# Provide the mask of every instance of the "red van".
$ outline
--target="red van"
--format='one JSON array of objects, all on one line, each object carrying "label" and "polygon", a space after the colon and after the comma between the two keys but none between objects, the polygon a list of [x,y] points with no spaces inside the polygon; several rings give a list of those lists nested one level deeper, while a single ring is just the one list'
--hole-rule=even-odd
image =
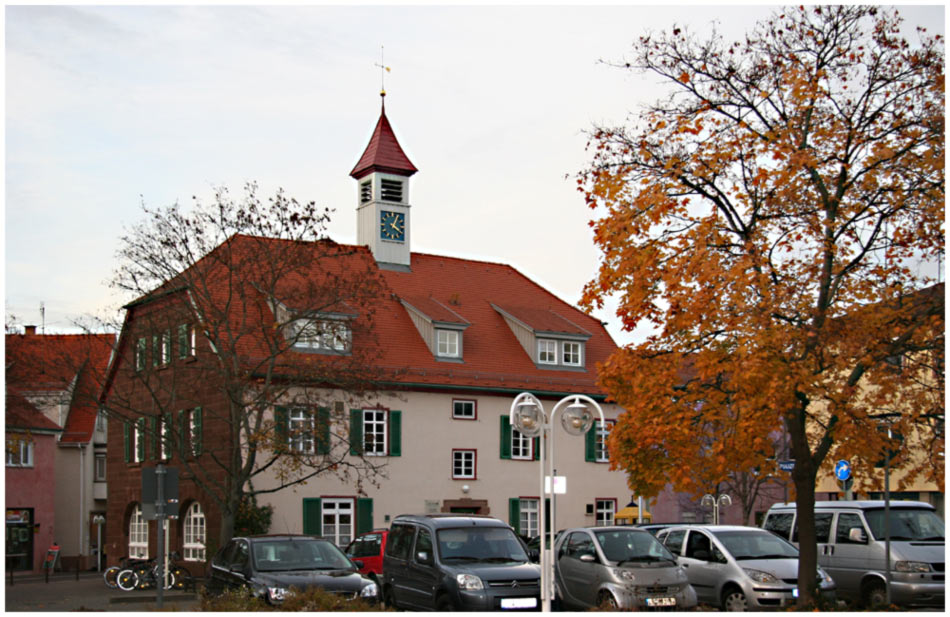
[{"label": "red van", "polygon": [[381,529],[362,534],[353,540],[345,549],[346,554],[352,561],[359,561],[363,564],[359,572],[378,582],[382,574],[383,556],[389,531]]}]

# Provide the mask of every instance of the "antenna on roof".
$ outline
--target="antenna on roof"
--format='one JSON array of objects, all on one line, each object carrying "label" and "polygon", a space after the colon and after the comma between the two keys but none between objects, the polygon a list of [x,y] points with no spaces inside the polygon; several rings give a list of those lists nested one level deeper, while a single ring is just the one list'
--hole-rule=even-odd
[{"label": "antenna on roof", "polygon": [[389,72],[391,71],[390,67],[386,66],[384,62],[384,46],[381,46],[381,58],[380,63],[375,63],[375,65],[381,69],[381,87],[380,96],[383,97],[383,106],[384,104],[384,98],[386,94],[384,82],[385,82],[385,73]]},{"label": "antenna on roof", "polygon": [[41,333],[45,335],[45,303],[41,301],[40,305],[41,323]]}]

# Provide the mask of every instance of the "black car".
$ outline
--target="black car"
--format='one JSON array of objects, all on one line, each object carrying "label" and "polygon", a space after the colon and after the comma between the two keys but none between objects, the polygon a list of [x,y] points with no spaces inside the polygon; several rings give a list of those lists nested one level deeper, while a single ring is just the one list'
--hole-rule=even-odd
[{"label": "black car", "polygon": [[395,608],[444,611],[461,610],[487,611],[502,610],[537,610],[540,606],[540,566],[530,562],[525,546],[508,524],[489,516],[446,515],[400,515],[393,519],[384,555],[382,584],[385,603]]},{"label": "black car", "polygon": [[249,588],[253,594],[273,604],[281,603],[292,587],[302,590],[318,586],[329,592],[352,598],[358,597],[371,602],[379,601],[378,585],[358,572],[358,565],[348,559],[340,549],[325,539],[304,535],[266,535],[234,538],[216,553],[209,566],[207,584],[213,594],[226,589]]}]

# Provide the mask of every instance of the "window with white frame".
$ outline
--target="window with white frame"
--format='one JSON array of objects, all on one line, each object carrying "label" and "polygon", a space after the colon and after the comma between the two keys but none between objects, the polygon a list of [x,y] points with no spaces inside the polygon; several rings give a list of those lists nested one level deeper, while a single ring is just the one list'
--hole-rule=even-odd
[{"label": "window with white frame", "polygon": [[519,509],[520,513],[519,528],[519,533],[524,536],[531,538],[539,534],[539,499],[521,499]]},{"label": "window with white frame", "polygon": [[476,402],[473,400],[465,400],[455,399],[453,402],[453,418],[456,419],[472,420],[476,419]]},{"label": "window with white frame", "polygon": [[164,331],[160,337],[161,363],[163,366],[167,366],[171,361],[172,350],[171,349],[172,344],[171,333],[170,331]]},{"label": "window with white frame", "polygon": [[538,363],[543,364],[557,364],[557,342],[553,340],[541,339],[537,339],[538,353]]},{"label": "window with white frame", "polygon": [[144,559],[148,559],[148,522],[144,517],[140,505],[136,505],[131,515],[129,525],[129,537],[128,554],[130,558]]},{"label": "window with white frame", "polygon": [[101,410],[97,412],[95,430],[99,432],[105,432],[107,429],[107,421],[106,414]]},{"label": "window with white frame", "polygon": [[180,324],[177,330],[177,338],[178,356],[180,360],[195,356],[195,328],[190,324]]},{"label": "window with white frame", "polygon": [[106,453],[95,453],[94,478],[94,482],[106,482]]},{"label": "window with white frame", "polygon": [[440,329],[436,329],[437,345],[437,355],[441,357],[457,358],[460,357],[460,332],[455,330]]},{"label": "window with white frame", "polygon": [[289,429],[288,433],[289,439],[289,444],[291,451],[303,454],[311,454],[315,453],[314,440],[315,419],[308,409],[304,408],[293,408],[289,410],[288,419]]},{"label": "window with white frame", "polygon": [[616,500],[612,499],[596,499],[596,526],[610,526],[614,524],[614,517],[616,510]]},{"label": "window with white frame", "polygon": [[322,498],[321,503],[322,528],[321,535],[338,546],[344,547],[348,545],[353,535],[354,513],[354,504],[353,499],[345,498]]},{"label": "window with white frame", "polygon": [[147,365],[147,361],[148,345],[147,338],[141,337],[136,341],[135,354],[135,367],[138,372],[146,369]]},{"label": "window with white frame", "polygon": [[160,424],[159,435],[160,435],[159,446],[160,460],[168,460],[170,456],[172,440],[171,427],[171,423],[166,421],[166,418],[161,417],[157,420]]},{"label": "window with white frame", "polygon": [[569,366],[581,366],[582,362],[581,355],[581,343],[564,341],[561,346],[562,354],[562,364]]},{"label": "window with white frame", "polygon": [[298,331],[293,344],[295,348],[317,351],[342,353],[350,349],[352,335],[350,327],[346,322],[339,320],[307,320],[297,322]]},{"label": "window with white frame", "polygon": [[8,436],[6,440],[6,467],[33,467],[33,454],[34,450],[33,441],[24,435],[16,435]]},{"label": "window with white frame", "polygon": [[144,462],[146,457],[145,446],[145,418],[139,418],[132,426],[132,443],[135,462]]},{"label": "window with white frame", "polygon": [[512,426],[511,435],[511,459],[529,460],[533,460],[533,446],[534,440],[530,437],[526,436]]},{"label": "window with white frame", "polygon": [[387,412],[384,410],[372,409],[367,409],[363,411],[363,435],[364,447],[363,451],[365,455],[386,455],[388,452],[388,423]]},{"label": "window with white frame", "polygon": [[452,475],[453,479],[474,479],[476,476],[476,450],[453,450],[452,455]]},{"label": "window with white frame", "polygon": [[193,502],[189,507],[184,518],[183,527],[183,559],[186,561],[204,561],[206,554],[206,521],[205,516],[198,502]]},{"label": "window with white frame", "polygon": [[607,437],[614,422],[611,420],[606,421],[606,424],[602,424],[599,419],[594,422],[595,438],[595,462],[609,462],[609,454],[607,446]]}]

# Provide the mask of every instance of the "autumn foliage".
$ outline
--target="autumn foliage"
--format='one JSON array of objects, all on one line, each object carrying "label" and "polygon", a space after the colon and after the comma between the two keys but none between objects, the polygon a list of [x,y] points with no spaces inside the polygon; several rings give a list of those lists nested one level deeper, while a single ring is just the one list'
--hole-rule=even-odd
[{"label": "autumn foliage", "polygon": [[603,258],[596,278],[587,285],[583,303],[592,309],[614,299],[627,329],[649,323],[655,331],[645,342],[619,349],[601,369],[601,383],[625,410],[608,441],[614,465],[629,474],[631,488],[642,494],[658,493],[669,481],[680,490],[699,491],[716,485],[726,474],[754,469],[774,470],[774,435],[786,430],[791,446],[802,539],[802,591],[814,590],[813,501],[817,473],[838,458],[857,460],[856,471],[881,459],[887,437],[877,429],[882,414],[889,413],[898,433],[916,436],[918,454],[900,453],[902,464],[943,485],[943,285],[935,286],[944,249],[944,58],[942,38],[920,31],[912,43],[901,37],[897,12],[856,5],[791,8],[756,26],[743,41],[727,42],[715,34],[704,40],[681,28],[639,39],[633,61],[622,66],[667,83],[671,95],[630,118],[628,126],[596,128],[591,137],[592,163],[579,176],[579,185],[596,217],[591,224]]}]

